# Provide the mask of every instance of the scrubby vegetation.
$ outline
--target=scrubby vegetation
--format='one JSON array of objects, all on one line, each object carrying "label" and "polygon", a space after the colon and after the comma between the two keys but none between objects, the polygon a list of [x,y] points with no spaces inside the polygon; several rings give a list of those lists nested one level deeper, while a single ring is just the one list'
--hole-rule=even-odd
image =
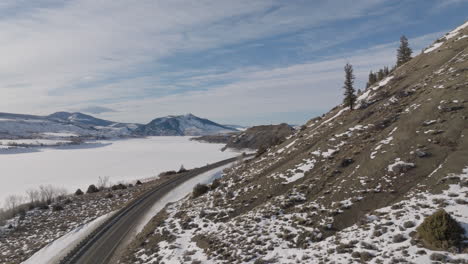
[{"label": "scrubby vegetation", "polygon": [[463,237],[464,233],[464,229],[460,226],[458,222],[451,217],[452,216],[442,209],[427,217],[421,225],[417,229],[418,234],[428,246],[438,249],[442,249],[446,250],[452,247],[459,247]]},{"label": "scrubby vegetation", "polygon": [[203,184],[197,184],[194,188],[192,194],[193,197],[195,198],[200,196],[208,192],[210,188],[207,185]]},{"label": "scrubby vegetation", "polygon": [[166,171],[159,174],[159,177],[168,176],[173,175],[178,173],[174,170],[169,170],[171,171]]},{"label": "scrubby vegetation", "polygon": [[222,182],[218,179],[216,179],[211,183],[210,188],[211,190],[215,190],[216,188],[220,187],[221,183]]},{"label": "scrubby vegetation", "polygon": [[186,169],[185,168],[182,164],[181,166],[177,173],[181,173],[189,171]]},{"label": "scrubby vegetation", "polygon": [[94,193],[99,192],[99,189],[93,184],[92,184],[88,187],[87,192],[88,193]]},{"label": "scrubby vegetation", "polygon": [[127,186],[121,183],[114,185],[111,187],[111,190],[122,190],[127,189]]}]

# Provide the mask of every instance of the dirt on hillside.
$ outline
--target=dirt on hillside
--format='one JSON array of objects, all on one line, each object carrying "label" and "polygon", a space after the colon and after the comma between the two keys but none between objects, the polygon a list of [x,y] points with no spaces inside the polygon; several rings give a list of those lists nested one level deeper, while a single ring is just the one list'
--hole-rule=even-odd
[{"label": "dirt on hillside", "polygon": [[[439,40],[432,47],[396,69],[385,79],[372,86],[359,96],[357,108],[352,110],[339,105],[322,117],[313,119],[283,143],[270,148],[260,156],[227,171],[221,181],[221,186],[198,198],[188,198],[165,209],[164,216],[148,228],[143,240],[135,242],[120,263],[148,263],[154,259],[159,263],[185,259],[186,263],[322,263],[333,261],[312,246],[333,235],[336,243],[328,255],[348,254],[350,259],[357,242],[348,241],[340,245],[340,232],[352,227],[371,228],[366,223],[375,217],[396,215],[394,220],[381,220],[390,233],[407,229],[394,224],[406,214],[417,215],[414,221],[419,222],[436,206],[453,206],[452,210],[459,220],[467,217],[455,207],[467,203],[467,179],[460,176],[468,166],[468,29],[467,24]],[[366,261],[356,254],[356,260],[365,262],[371,259],[377,264],[396,256],[392,263],[411,261],[420,256],[405,249],[421,246],[416,242],[408,244],[406,248],[390,247],[383,254],[381,249],[369,247]],[[427,200],[410,205],[413,207],[391,206],[420,196],[429,197],[442,193],[450,186],[459,192],[443,197],[456,197],[446,204]],[[447,260],[463,252],[444,253]],[[395,211],[379,213],[378,209],[388,207]],[[399,244],[397,237],[388,239]],[[160,237],[171,237],[163,242]],[[468,257],[465,252],[460,258]]]}]

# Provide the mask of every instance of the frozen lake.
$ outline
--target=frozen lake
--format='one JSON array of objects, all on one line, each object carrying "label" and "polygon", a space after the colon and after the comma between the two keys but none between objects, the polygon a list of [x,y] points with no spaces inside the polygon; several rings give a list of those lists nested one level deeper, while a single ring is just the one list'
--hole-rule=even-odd
[{"label": "frozen lake", "polygon": [[0,199],[2,206],[6,196],[13,194],[19,194],[24,195],[26,190],[49,184],[59,187],[65,187],[71,192],[80,187],[85,192],[88,185],[97,183],[99,176],[108,176],[111,182],[128,181],[156,176],[161,172],[169,170],[178,170],[182,163],[187,169],[201,166],[240,154],[231,150],[219,151],[224,145],[203,143],[188,140],[191,137],[150,137],[145,138],[109,141],[101,141],[102,146],[89,148],[80,146],[63,148],[43,148],[36,152],[9,154],[0,154],[1,181],[0,188]]}]

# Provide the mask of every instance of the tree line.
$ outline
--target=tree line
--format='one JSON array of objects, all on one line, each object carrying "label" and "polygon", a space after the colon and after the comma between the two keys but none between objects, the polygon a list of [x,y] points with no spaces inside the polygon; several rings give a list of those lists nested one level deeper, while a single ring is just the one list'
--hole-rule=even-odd
[{"label": "tree line", "polygon": [[[370,71],[366,85],[366,89],[381,81],[391,73],[398,67],[404,64],[412,59],[412,50],[409,45],[408,39],[403,35],[400,39],[400,45],[397,51],[397,61],[395,66],[390,69],[386,66],[376,72]],[[353,110],[355,106],[357,98],[356,91],[354,85],[355,76],[353,72],[353,68],[351,64],[347,63],[344,68],[345,74],[345,79],[343,88],[344,90],[344,98],[343,102],[345,106]]]}]

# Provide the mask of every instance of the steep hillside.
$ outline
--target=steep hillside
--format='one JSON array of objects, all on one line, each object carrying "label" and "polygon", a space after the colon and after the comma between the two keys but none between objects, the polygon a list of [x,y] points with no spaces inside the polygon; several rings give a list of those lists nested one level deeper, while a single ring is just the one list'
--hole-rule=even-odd
[{"label": "steep hillside", "polygon": [[187,115],[171,116],[153,119],[151,122],[136,129],[134,133],[138,135],[149,136],[193,136],[214,134],[231,132],[236,131],[235,129],[218,124],[207,119],[200,118],[191,114],[185,114]]},{"label": "steep hillside", "polygon": [[468,252],[462,247],[439,252],[424,247],[414,231],[427,215],[443,208],[468,230],[467,197],[468,193],[468,22],[439,40],[421,54],[392,72],[389,76],[360,95],[358,101],[358,108],[352,111],[340,105],[321,117],[313,119],[300,131],[281,144],[270,149],[260,156],[227,171],[217,187],[196,198],[188,197],[168,207],[156,217],[134,243],[121,263],[346,263],[359,262],[386,263],[429,263],[433,260],[466,262]]}]

